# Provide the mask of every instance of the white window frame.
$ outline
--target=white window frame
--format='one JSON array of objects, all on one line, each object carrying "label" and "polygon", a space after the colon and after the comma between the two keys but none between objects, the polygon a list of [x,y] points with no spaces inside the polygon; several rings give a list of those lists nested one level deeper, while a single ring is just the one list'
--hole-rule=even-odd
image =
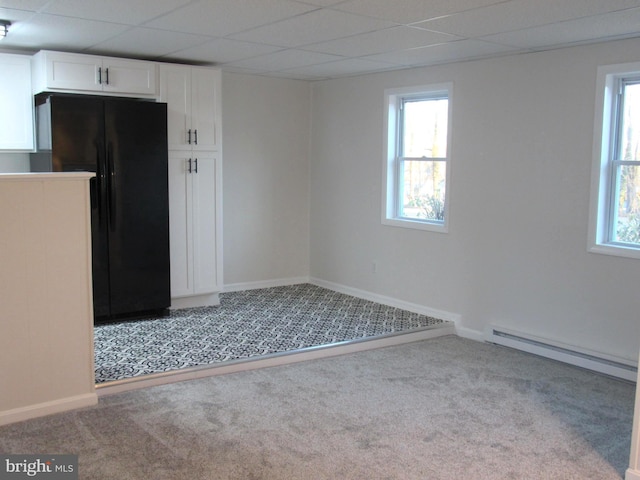
[{"label": "white window frame", "polygon": [[[451,208],[450,197],[452,119],[452,103],[453,86],[452,82],[438,84],[409,87],[386,89],[384,93],[385,117],[384,145],[385,149],[383,166],[382,207],[382,224],[386,225],[444,233],[448,233]],[[399,178],[398,157],[400,137],[399,112],[399,106],[404,99],[409,98],[431,97],[446,96],[448,101],[447,150],[447,156],[444,161],[446,165],[445,186],[445,209],[443,221],[436,221],[428,219],[417,219],[401,217],[398,214],[398,205],[402,189]]]},{"label": "white window frame", "polygon": [[613,224],[615,217],[613,210],[614,200],[614,194],[613,189],[615,163],[611,156],[615,148],[617,91],[620,79],[629,77],[640,76],[640,62],[634,63],[600,66],[597,75],[593,153],[589,221],[588,251],[596,253],[640,259],[640,247],[611,241]]}]

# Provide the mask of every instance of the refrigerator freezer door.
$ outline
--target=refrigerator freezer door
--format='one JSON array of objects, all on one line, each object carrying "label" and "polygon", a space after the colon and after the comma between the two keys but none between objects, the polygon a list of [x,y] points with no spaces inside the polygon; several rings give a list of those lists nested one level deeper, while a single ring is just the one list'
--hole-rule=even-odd
[{"label": "refrigerator freezer door", "polygon": [[118,99],[105,99],[105,125],[107,196],[107,217],[110,259],[110,279],[111,315],[115,316],[135,312],[164,309],[170,306],[169,253],[167,135],[166,104]]},{"label": "refrigerator freezer door", "polygon": [[86,171],[95,172],[97,176],[90,181],[91,205],[93,293],[94,312],[95,316],[104,316],[110,314],[109,267],[109,248],[107,235],[106,210],[106,193],[104,131],[104,105],[101,99],[89,97],[67,96],[53,96],[48,99],[51,109],[52,171]]}]

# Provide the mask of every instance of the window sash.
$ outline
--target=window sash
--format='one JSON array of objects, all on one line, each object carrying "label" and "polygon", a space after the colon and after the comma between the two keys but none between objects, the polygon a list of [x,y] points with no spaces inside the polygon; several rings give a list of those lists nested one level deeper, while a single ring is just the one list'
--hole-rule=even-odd
[{"label": "window sash", "polygon": [[[449,94],[440,92],[435,92],[432,94],[424,94],[402,97],[398,103],[398,108],[397,117],[398,121],[397,128],[397,140],[396,151],[398,155],[395,160],[395,178],[396,182],[395,189],[396,194],[394,200],[394,215],[397,219],[415,221],[440,225],[444,224],[444,219],[423,218],[417,216],[405,215],[403,201],[405,197],[405,164],[408,162],[440,162],[444,163],[446,168],[448,157],[436,157],[426,156],[416,157],[404,156],[406,120],[405,115],[406,105],[410,103],[434,101],[445,101],[449,102]],[[443,123],[447,129],[445,137],[446,146],[448,149],[448,119]]]},{"label": "window sash", "polygon": [[[398,157],[396,160],[396,170],[395,174],[396,182],[396,192],[394,208],[394,213],[396,218],[404,220],[418,221],[428,223],[432,223],[438,225],[444,224],[444,219],[430,218],[425,218],[417,216],[406,215],[404,211],[405,187],[406,178],[405,175],[405,164],[408,162],[443,163],[446,170],[447,166],[447,158],[443,157]],[[442,200],[444,212],[447,207],[445,202],[446,194],[442,194],[443,200]],[[444,188],[446,191],[446,180]]]},{"label": "window sash", "polygon": [[623,119],[625,104],[625,95],[626,87],[640,84],[640,77],[636,76],[629,77],[621,76],[616,78],[613,86],[614,96],[611,105],[612,110],[610,130],[612,134],[609,149],[607,174],[608,178],[608,203],[606,211],[606,233],[605,242],[611,245],[628,248],[640,248],[640,243],[622,241],[618,240],[619,204],[622,173],[622,166],[640,166],[640,160],[622,160],[624,145]]}]

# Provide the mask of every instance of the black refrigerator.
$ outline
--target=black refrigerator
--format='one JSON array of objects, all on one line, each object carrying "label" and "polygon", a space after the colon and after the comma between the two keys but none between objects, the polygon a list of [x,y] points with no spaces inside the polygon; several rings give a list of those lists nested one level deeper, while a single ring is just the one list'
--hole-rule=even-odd
[{"label": "black refrigerator", "polygon": [[31,158],[31,171],[93,171],[97,175],[90,182],[94,319],[99,322],[158,313],[170,306],[167,117],[166,104],[134,99],[72,95],[40,94],[35,97],[38,151]]}]

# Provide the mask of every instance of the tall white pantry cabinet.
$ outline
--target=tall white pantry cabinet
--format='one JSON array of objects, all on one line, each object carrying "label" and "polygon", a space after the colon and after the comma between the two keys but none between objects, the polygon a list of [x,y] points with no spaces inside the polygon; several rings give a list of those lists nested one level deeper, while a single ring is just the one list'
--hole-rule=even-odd
[{"label": "tall white pantry cabinet", "polygon": [[168,118],[170,226],[171,272],[172,307],[186,307],[218,304],[222,281],[222,255],[221,232],[222,221],[221,132],[221,74],[219,69],[169,64],[159,64],[160,102],[167,102]]}]

